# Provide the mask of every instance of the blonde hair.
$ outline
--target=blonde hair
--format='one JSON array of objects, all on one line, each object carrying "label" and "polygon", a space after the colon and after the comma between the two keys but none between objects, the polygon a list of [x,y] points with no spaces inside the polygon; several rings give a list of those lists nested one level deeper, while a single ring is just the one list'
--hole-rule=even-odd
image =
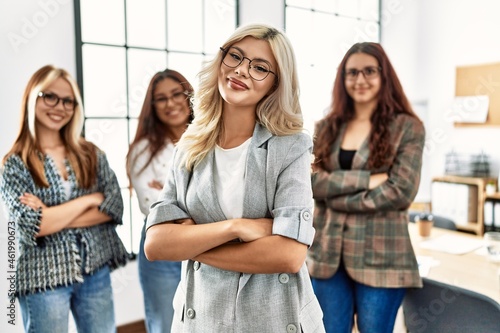
[{"label": "blonde hair", "polygon": [[[257,121],[269,130],[272,134],[280,136],[294,134],[303,131],[303,120],[299,100],[299,86],[295,58],[292,46],[288,38],[282,32],[271,26],[260,24],[252,24],[239,27],[221,47],[225,49],[248,36],[268,42],[275,58],[277,63],[277,77],[273,88],[270,94],[261,99],[257,105],[256,112]],[[194,105],[194,120],[183,135],[177,146],[181,155],[180,162],[190,171],[201,161],[216,144],[223,129],[222,119],[223,105],[223,100],[218,89],[218,75],[224,54],[220,51],[212,60],[206,63],[198,75],[199,79],[199,89],[195,92]]]},{"label": "blonde hair", "polygon": [[37,185],[43,187],[50,187],[45,176],[42,151],[37,139],[35,110],[38,94],[59,78],[66,80],[71,86],[77,104],[70,120],[61,130],[61,137],[64,143],[67,153],[67,157],[75,172],[76,178],[80,186],[87,188],[91,186],[95,181],[96,175],[97,161],[96,150],[94,145],[86,141],[81,137],[84,120],[84,114],[80,92],[77,84],[66,70],[49,65],[46,65],[33,74],[28,83],[25,89],[21,105],[21,119],[19,132],[17,138],[9,152],[4,156],[3,164],[10,155],[16,154],[20,156],[22,160],[27,167]]}]

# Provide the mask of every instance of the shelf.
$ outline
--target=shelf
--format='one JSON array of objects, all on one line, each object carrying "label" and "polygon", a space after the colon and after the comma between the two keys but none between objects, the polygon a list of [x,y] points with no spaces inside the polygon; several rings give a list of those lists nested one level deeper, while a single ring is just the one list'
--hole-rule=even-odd
[{"label": "shelf", "polygon": [[500,200],[500,192],[498,192],[491,194],[487,194],[485,195],[485,199],[495,199]]},{"label": "shelf", "polygon": [[472,232],[478,235],[483,235],[484,229],[483,220],[484,222],[484,203],[486,199],[500,199],[500,193],[495,193],[490,195],[486,195],[485,190],[486,184],[490,182],[497,184],[497,178],[489,177],[471,177],[465,176],[446,175],[432,178],[432,182],[442,182],[453,183],[477,186],[477,206],[477,222],[470,222],[464,225],[457,224],[457,229],[465,231]]},{"label": "shelf", "polygon": [[458,230],[473,232],[477,234],[478,228],[478,224],[475,222],[469,222],[468,224],[464,225],[459,225],[457,224],[456,226]]},{"label": "shelf", "polygon": [[490,181],[497,181],[497,178],[487,177],[476,177],[460,176],[450,175],[447,175],[443,176],[435,177],[431,180],[434,181],[446,182],[455,183],[483,186]]}]

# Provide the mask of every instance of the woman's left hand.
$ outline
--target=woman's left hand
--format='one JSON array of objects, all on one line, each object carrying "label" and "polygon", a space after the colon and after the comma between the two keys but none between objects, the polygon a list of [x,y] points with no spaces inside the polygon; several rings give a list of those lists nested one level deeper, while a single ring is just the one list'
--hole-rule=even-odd
[{"label": "woman's left hand", "polygon": [[36,196],[32,194],[28,193],[24,193],[20,198],[21,203],[27,206],[28,206],[34,210],[37,210],[41,208],[46,208],[46,205]]},{"label": "woman's left hand", "polygon": [[163,189],[163,184],[160,182],[156,180],[152,180],[152,181],[148,183],[148,185],[149,187],[154,189],[161,190]]}]

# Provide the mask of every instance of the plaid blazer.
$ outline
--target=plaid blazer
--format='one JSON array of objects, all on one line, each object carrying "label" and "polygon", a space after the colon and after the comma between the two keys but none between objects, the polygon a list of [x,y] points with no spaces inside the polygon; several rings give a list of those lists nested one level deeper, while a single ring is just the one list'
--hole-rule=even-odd
[{"label": "plaid blazer", "polygon": [[[345,125],[341,128],[337,139],[333,144],[330,158],[326,165],[326,171],[312,173],[312,186],[315,203],[314,214],[315,239],[308,253],[307,263],[311,276],[317,278],[328,278],[333,276],[342,260],[350,276],[357,282],[374,287],[422,287],[414,252],[410,240],[407,226],[408,220],[408,208],[416,195],[419,186],[425,133],[423,125],[419,120],[405,114],[399,114],[389,126],[394,153],[392,164],[375,170],[368,169],[369,146],[367,138],[354,156],[351,170],[341,170],[339,163],[339,152],[341,139],[345,130]],[[388,172],[389,179],[373,190],[368,189],[370,173]],[[317,126],[325,125],[322,120]]]}]

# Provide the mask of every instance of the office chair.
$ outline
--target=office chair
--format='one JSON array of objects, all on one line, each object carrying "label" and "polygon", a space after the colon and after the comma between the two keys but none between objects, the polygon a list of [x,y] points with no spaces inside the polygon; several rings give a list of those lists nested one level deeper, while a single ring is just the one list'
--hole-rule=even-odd
[{"label": "office chair", "polygon": [[[455,222],[453,220],[440,216],[432,214],[433,218],[434,224],[435,227],[447,229],[456,231],[457,229]],[[409,211],[409,221],[411,222],[415,222],[415,217],[423,213],[422,212],[410,211]]]},{"label": "office chair", "polygon": [[414,288],[408,289],[403,302],[403,310],[405,323],[409,333],[485,333],[500,332],[500,304],[494,300],[486,296],[467,289],[435,281],[427,278],[423,278],[423,289]]}]

